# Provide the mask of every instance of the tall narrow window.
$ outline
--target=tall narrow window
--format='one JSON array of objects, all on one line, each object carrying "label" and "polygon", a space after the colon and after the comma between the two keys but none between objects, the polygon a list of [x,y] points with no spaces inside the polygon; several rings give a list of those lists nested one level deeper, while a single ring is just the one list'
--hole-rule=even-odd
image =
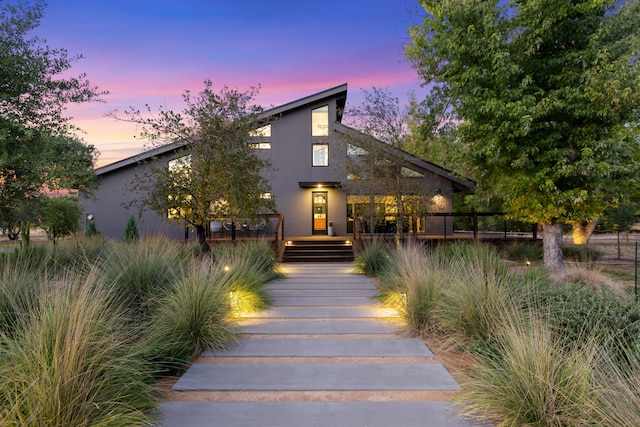
[{"label": "tall narrow window", "polygon": [[328,105],[326,105],[312,110],[312,136],[329,136],[329,110]]},{"label": "tall narrow window", "polygon": [[328,144],[313,144],[313,166],[329,166],[329,148]]}]

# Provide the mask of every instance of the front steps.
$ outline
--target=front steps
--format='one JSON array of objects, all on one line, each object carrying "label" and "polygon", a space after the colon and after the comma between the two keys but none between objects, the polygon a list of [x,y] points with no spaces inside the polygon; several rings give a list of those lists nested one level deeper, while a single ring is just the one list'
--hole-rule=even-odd
[{"label": "front steps", "polygon": [[348,240],[332,239],[300,239],[296,240],[287,240],[282,261],[285,262],[302,262],[306,263],[323,262],[352,262],[354,258],[352,243]]}]

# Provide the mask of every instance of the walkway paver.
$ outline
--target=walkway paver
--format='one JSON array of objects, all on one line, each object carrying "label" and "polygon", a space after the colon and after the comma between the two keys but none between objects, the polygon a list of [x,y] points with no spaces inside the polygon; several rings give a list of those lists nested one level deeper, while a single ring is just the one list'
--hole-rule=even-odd
[{"label": "walkway paver", "polygon": [[[198,363],[194,363],[175,384],[172,390],[180,393],[180,400],[162,403],[159,410],[162,427],[218,426],[223,427],[296,427],[300,426],[323,427],[400,427],[429,426],[470,427],[479,425],[455,415],[451,410],[451,403],[441,397],[459,389],[459,385],[442,364],[434,362],[432,354],[420,339],[405,336],[393,320],[398,314],[379,305],[372,297],[376,291],[369,278],[351,273],[352,264],[286,264],[287,276],[268,285],[275,306],[265,312],[248,316],[240,323],[243,335],[237,346],[226,351],[205,351]],[[251,393],[261,396],[252,400]],[[423,398],[425,393],[436,398]]]}]

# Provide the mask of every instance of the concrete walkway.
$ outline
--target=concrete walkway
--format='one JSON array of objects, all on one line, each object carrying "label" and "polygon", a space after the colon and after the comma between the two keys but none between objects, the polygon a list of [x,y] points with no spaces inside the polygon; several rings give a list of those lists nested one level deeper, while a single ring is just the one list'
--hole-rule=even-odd
[{"label": "concrete walkway", "polygon": [[160,405],[161,427],[215,426],[220,427],[340,427],[411,427],[416,426],[467,427],[480,425],[454,415],[451,411],[450,395],[460,387],[442,364],[434,362],[433,355],[420,339],[403,336],[394,320],[395,313],[376,304],[373,298],[377,291],[367,277],[351,273],[352,264],[284,264],[286,278],[269,284],[269,290],[274,300],[274,306],[265,312],[246,317],[241,323],[243,336],[237,346],[225,352],[208,351],[186,371],[173,387],[170,400]]}]

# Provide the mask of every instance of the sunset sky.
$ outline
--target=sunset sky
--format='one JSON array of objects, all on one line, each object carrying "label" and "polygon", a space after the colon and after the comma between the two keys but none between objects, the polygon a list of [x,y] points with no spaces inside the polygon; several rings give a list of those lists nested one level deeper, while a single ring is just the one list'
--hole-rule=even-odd
[{"label": "sunset sky", "polygon": [[385,88],[403,100],[409,91],[423,93],[415,71],[404,58],[403,49],[409,40],[407,30],[410,25],[420,21],[420,11],[416,0],[277,0],[269,1],[247,0],[50,0],[36,34],[46,39],[50,47],[65,48],[72,54],[82,54],[85,58],[73,64],[74,74],[85,73],[92,84],[110,92],[101,103],[84,104],[68,109],[74,123],[87,133],[82,137],[100,150],[99,166],[136,154],[144,148],[144,141],[134,140],[135,126],[104,117],[107,112],[134,107],[143,109],[146,103],[156,109],[161,105],[176,111],[183,110],[182,93],[187,89],[196,92],[203,88],[204,79],[211,79],[216,90],[225,85],[243,90],[259,85],[261,89],[256,102],[266,108],[283,104],[343,83],[349,83],[348,106],[362,102],[362,89]]}]

